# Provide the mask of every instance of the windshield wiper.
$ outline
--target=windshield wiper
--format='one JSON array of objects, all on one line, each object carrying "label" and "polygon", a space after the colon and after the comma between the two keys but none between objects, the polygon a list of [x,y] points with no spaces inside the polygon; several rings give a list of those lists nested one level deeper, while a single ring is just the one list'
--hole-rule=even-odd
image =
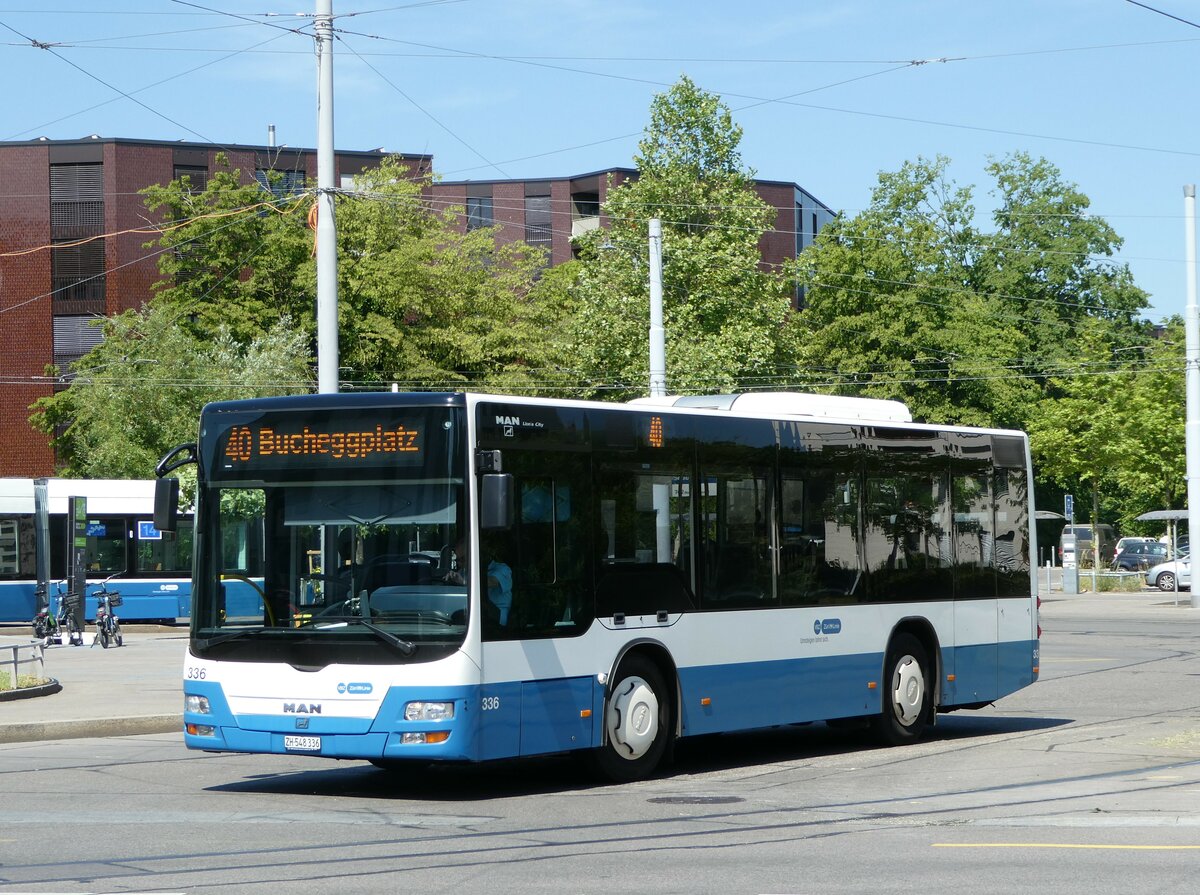
[{"label": "windshield wiper", "polygon": [[387,642],[393,645],[405,656],[410,656],[414,654],[416,650],[416,644],[411,641],[404,640],[396,636],[371,622],[359,618],[359,624],[371,631]]},{"label": "windshield wiper", "polygon": [[196,645],[202,649],[206,649],[218,644],[261,634],[268,629],[261,627],[242,629],[237,631],[229,632],[217,635],[204,639],[197,639]]},{"label": "windshield wiper", "polygon": [[302,627],[320,630],[357,624],[372,632],[380,639],[395,647],[405,656],[412,656],[416,650],[416,644],[398,637],[379,626],[358,616],[345,615],[347,616],[323,616],[320,623],[308,622]]}]

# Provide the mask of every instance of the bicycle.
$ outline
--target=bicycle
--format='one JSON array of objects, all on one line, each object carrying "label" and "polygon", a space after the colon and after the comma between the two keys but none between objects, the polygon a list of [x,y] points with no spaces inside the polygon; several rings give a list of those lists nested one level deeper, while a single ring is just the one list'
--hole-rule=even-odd
[{"label": "bicycle", "polygon": [[[38,611],[32,622],[33,635],[36,640],[42,641],[44,647],[53,643],[61,645],[63,641],[63,634],[65,630],[68,644],[74,646],[83,646],[83,631],[77,624],[75,618],[75,609],[81,604],[78,595],[71,593],[63,594],[61,582],[56,582],[57,594],[59,601],[58,615],[50,614],[49,605]],[[39,603],[46,597],[45,588],[39,586],[35,592]]]},{"label": "bicycle", "polygon": [[97,609],[96,620],[97,634],[92,646],[99,642],[103,649],[107,649],[112,642],[119,648],[124,645],[118,616],[112,611],[123,604],[123,599],[118,591],[109,591],[107,584],[120,573],[115,573],[99,584],[92,595],[97,601]]}]

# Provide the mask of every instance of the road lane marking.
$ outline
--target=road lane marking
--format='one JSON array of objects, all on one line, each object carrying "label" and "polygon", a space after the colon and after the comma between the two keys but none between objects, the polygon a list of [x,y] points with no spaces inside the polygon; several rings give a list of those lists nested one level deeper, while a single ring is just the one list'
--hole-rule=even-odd
[{"label": "road lane marking", "polygon": [[1070,843],[932,843],[931,846],[937,848],[1006,848],[1114,850],[1144,850],[1148,851],[1167,850],[1200,850],[1200,845],[1117,845]]}]

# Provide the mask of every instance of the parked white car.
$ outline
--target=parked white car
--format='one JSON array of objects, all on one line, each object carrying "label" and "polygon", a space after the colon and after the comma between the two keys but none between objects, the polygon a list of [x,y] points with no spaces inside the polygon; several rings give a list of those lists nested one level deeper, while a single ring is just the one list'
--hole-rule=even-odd
[{"label": "parked white car", "polygon": [[1190,556],[1185,555],[1176,560],[1170,561],[1153,566],[1146,573],[1146,583],[1163,591],[1173,591],[1177,589],[1190,589]]}]

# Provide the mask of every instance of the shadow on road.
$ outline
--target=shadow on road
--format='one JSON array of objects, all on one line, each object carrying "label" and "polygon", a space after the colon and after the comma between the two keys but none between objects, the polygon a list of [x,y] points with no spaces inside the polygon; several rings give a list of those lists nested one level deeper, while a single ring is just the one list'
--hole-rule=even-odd
[{"label": "shadow on road", "polygon": [[[351,761],[322,763],[309,770],[294,770],[250,776],[237,781],[206,788],[211,792],[282,794],[434,801],[479,801],[585,790],[604,785],[592,772],[584,755],[572,754],[499,761],[482,764],[419,764],[397,770],[381,770],[365,762]],[[841,727],[813,724],[683,739],[677,743],[674,763],[656,776],[660,779],[738,769],[748,769],[846,754],[885,750],[902,756],[904,748],[883,750],[866,725]],[[939,717],[936,728],[925,737],[930,741],[955,741],[1036,732],[1070,724],[1070,719],[1030,717],[1003,717],[953,714]]]}]

